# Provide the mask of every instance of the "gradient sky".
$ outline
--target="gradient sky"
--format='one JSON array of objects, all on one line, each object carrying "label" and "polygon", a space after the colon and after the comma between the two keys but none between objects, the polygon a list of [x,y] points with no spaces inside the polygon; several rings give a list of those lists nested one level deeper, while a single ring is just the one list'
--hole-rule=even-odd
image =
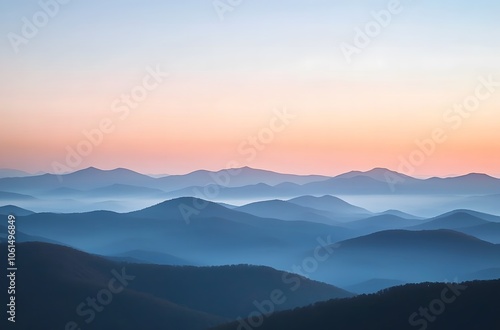
[{"label": "gradient sky", "polygon": [[[354,169],[365,170],[376,167],[400,168],[401,158],[406,159],[417,149],[415,141],[430,138],[434,129],[444,129],[447,138],[414,169],[414,175],[446,175],[479,172],[500,176],[500,87],[456,128],[442,116],[457,103],[474,94],[479,78],[491,76],[500,83],[500,5],[499,1],[401,0],[402,9],[369,45],[347,63],[340,49],[341,42],[353,43],[356,27],[362,28],[373,19],[369,13],[387,8],[389,1],[286,0],[244,1],[221,21],[210,0],[146,0],[72,1],[59,7],[59,12],[15,53],[8,38],[9,33],[21,34],[23,16],[30,19],[41,9],[37,1],[1,1],[0,104],[0,168],[14,168],[33,172],[54,170],[54,162],[66,165],[67,148],[74,148],[86,138],[81,131],[97,128],[103,119],[111,119],[115,128],[71,170],[93,166],[106,169],[124,167],[146,173],[183,173],[202,168],[215,170],[226,167],[229,162],[290,173],[314,173],[332,175]],[[146,69],[158,65],[170,74],[124,121],[112,108],[113,101],[142,82]],[[267,129],[276,109],[285,109],[297,116],[262,149],[251,152],[247,139]]]}]

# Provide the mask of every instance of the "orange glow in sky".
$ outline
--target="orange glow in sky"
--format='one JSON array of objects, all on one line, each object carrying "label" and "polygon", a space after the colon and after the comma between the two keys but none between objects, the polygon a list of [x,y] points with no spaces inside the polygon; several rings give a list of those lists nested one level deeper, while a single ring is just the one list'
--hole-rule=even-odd
[{"label": "orange glow in sky", "polygon": [[[273,15],[260,4],[244,6],[223,22],[206,6],[160,4],[146,8],[130,3],[119,5],[119,15],[112,14],[117,1],[109,1],[100,13],[94,15],[91,4],[75,3],[68,7],[35,38],[14,54],[6,38],[0,58],[1,79],[0,168],[12,168],[33,172],[55,172],[55,163],[72,171],[91,166],[107,169],[124,167],[145,173],[184,173],[199,169],[221,169],[233,164],[290,173],[333,175],[352,170],[368,170],[374,167],[400,168],[402,161],[410,161],[420,151],[426,158],[413,167],[415,176],[445,176],[479,171],[500,177],[500,42],[500,38],[487,38],[482,36],[500,28],[497,19],[484,12],[483,24],[470,20],[467,26],[457,26],[455,22],[469,11],[463,3],[452,13],[436,4],[420,4],[407,9],[368,47],[349,64],[339,49],[341,42],[352,42],[356,25],[364,26],[371,10],[381,9],[384,3],[366,2],[366,7],[325,3],[321,6],[290,5],[281,15]],[[21,17],[35,9],[20,5],[4,6],[1,31],[18,31],[20,23],[9,17]],[[440,131],[442,140],[425,150],[418,146],[432,140],[435,129]],[[91,27],[82,20],[86,12],[95,20]],[[289,119],[275,118],[284,108],[289,115]],[[80,156],[70,164],[66,161],[74,151]],[[419,18],[424,12],[428,21],[424,29]],[[446,31],[452,31],[457,37],[450,39]],[[153,75],[154,70],[169,73]],[[471,109],[455,110],[457,105]]]}]

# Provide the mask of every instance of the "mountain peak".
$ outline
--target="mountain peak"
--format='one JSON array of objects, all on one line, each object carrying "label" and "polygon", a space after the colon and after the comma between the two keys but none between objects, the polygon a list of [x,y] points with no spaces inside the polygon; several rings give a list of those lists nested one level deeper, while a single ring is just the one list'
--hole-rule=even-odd
[{"label": "mountain peak", "polygon": [[79,174],[88,173],[100,173],[105,171],[96,167],[90,166],[92,167],[89,167],[75,171],[71,173],[67,173],[70,174],[74,174],[81,173]]},{"label": "mountain peak", "polygon": [[407,179],[414,179],[414,178],[404,174],[385,168],[380,167],[376,167],[372,169],[367,171],[352,171],[339,175],[334,178],[339,179],[349,179],[357,177],[368,177],[375,180],[380,181],[387,181],[389,176],[395,176]]},{"label": "mountain peak", "polygon": [[470,173],[463,176],[461,176],[465,178],[482,179],[497,179],[487,174],[483,173],[479,173],[473,172],[474,173]]}]

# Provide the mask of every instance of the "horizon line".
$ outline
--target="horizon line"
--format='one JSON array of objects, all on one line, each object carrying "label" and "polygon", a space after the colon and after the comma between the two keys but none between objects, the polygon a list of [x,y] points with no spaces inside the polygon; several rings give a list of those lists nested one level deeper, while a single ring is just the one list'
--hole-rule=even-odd
[{"label": "horizon line", "polygon": [[[303,174],[284,172],[248,166],[244,166],[231,168],[223,168],[214,170],[203,168],[187,172],[171,174],[159,173],[160,174],[150,173],[144,173],[140,171],[124,167],[108,168],[100,168],[96,166],[90,166],[85,168],[77,169],[72,172],[58,173],[44,172],[40,171],[35,173],[13,168],[0,168],[0,171],[11,171],[22,172],[26,174],[22,176],[13,176],[10,178],[19,177],[25,177],[47,175],[68,175],[83,171],[95,169],[99,171],[108,172],[119,170],[125,170],[150,177],[156,179],[172,176],[183,176],[199,172],[216,172],[247,169],[251,170],[269,172],[277,174],[300,176],[304,177],[309,176],[319,176],[328,179],[337,177],[354,172],[358,172],[364,174],[378,170],[383,170],[401,175],[410,177],[415,179],[424,180],[435,178],[445,179],[448,178],[454,178],[472,175],[485,175],[496,179],[500,179],[500,174],[493,174],[475,171],[458,174],[449,174],[445,176],[431,175],[413,175],[400,172],[384,167],[374,167],[369,170],[361,170],[355,169],[345,172],[340,172],[334,175],[316,174]],[[2,177],[6,179],[10,177]]]}]

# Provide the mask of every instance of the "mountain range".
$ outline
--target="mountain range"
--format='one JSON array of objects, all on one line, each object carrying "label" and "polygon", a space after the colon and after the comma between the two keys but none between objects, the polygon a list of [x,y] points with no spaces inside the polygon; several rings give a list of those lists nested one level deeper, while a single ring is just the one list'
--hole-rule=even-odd
[{"label": "mountain range", "polygon": [[[218,171],[197,171],[183,175],[173,175],[155,178],[126,169],[102,170],[92,167],[72,173],[59,175],[48,174],[20,177],[8,177],[0,178],[0,201],[13,204],[22,200],[26,203],[18,205],[30,208],[29,199],[36,198],[45,201],[66,199],[69,203],[74,198],[74,211],[83,201],[99,198],[101,202],[146,199],[147,203],[180,197],[194,197],[224,202],[247,200],[248,202],[276,199],[292,199],[303,196],[353,195],[402,196],[446,196],[451,197],[443,202],[442,208],[455,209],[466,203],[469,209],[500,214],[499,207],[496,202],[500,195],[500,179],[483,174],[474,173],[455,177],[442,178],[419,179],[382,168],[378,168],[365,172],[355,171],[332,177],[316,175],[293,175],[249,168],[230,169]],[[402,210],[395,204],[393,209]],[[457,197],[457,191],[461,196]]]},{"label": "mountain range", "polygon": [[[437,289],[451,279],[488,281],[469,283],[475,293],[464,299],[463,308],[472,306],[488,289],[496,291],[500,274],[500,180],[483,174],[472,174],[458,177],[419,179],[380,168],[365,172],[353,171],[333,177],[284,174],[247,168],[213,172],[204,170],[182,175],[152,177],[125,169],[104,171],[92,168],[58,176],[50,174],[0,178],[0,216],[16,216],[16,249],[20,269],[29,269],[30,273],[19,272],[19,310],[27,316],[18,322],[22,328],[82,328],[101,329],[170,328],[190,330],[211,328],[247,330],[257,322],[265,328],[322,328],[324,321],[330,327],[363,328],[365,318],[380,327],[403,329],[412,323],[424,324],[417,318],[411,319],[411,309],[418,310]],[[106,312],[83,310],[78,306],[96,296],[103,302],[112,278],[130,279],[130,283],[105,306]],[[9,231],[6,224],[0,226],[0,249],[5,250]],[[492,324],[495,314],[486,309],[474,312]],[[374,316],[369,307],[380,303],[380,317]],[[388,316],[390,306],[407,319]],[[354,314],[359,315],[359,322],[347,322]],[[415,294],[417,298],[406,299],[407,294]]]}]

